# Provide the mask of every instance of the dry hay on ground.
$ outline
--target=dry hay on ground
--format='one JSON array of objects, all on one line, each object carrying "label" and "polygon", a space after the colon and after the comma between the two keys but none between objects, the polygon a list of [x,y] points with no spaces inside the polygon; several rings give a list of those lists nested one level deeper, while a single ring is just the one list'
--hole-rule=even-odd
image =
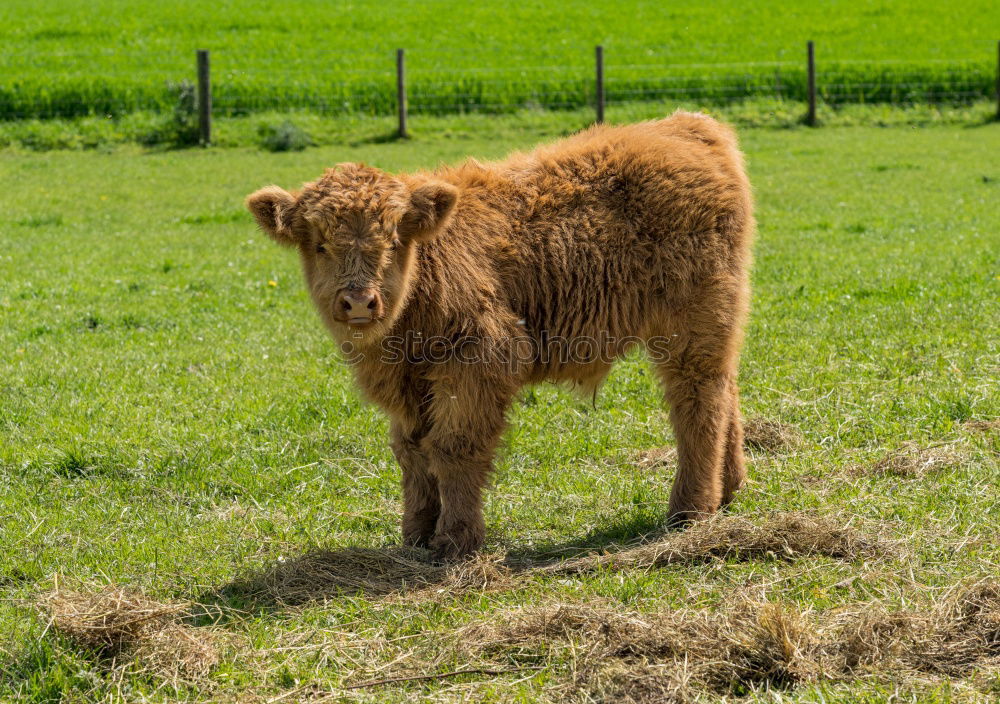
[{"label": "dry hay on ground", "polygon": [[429,589],[447,590],[483,589],[502,586],[509,582],[510,570],[502,565],[500,557],[483,554],[467,561],[451,565],[427,562],[427,552],[415,549],[401,548],[382,549],[349,548],[340,550],[313,551],[292,560],[283,560],[260,572],[238,580],[225,587],[223,591],[238,594],[249,602],[265,606],[293,606],[352,594],[373,597],[385,597],[396,593],[413,592],[420,594]]},{"label": "dry hay on ground", "polygon": [[750,450],[771,453],[794,448],[801,443],[802,439],[801,433],[793,426],[777,421],[759,418],[752,418],[744,421],[744,447]]},{"label": "dry hay on ground", "polygon": [[[406,593],[406,599],[434,599],[439,592],[449,596],[471,591],[507,589],[535,576],[573,574],[606,569],[645,569],[716,559],[790,559],[802,556],[821,555],[847,560],[879,557],[892,551],[892,546],[877,533],[856,529],[843,518],[815,516],[802,513],[776,513],[754,522],[741,517],[720,516],[695,524],[686,531],[669,533],[655,540],[608,554],[586,556],[555,563],[535,559],[517,563],[498,555],[485,555],[459,564],[441,565],[426,562],[422,551],[397,548],[388,550],[352,549],[309,553],[295,560],[283,560],[256,575],[233,582],[222,590],[237,593],[248,606],[282,607],[353,594],[384,598]],[[212,630],[186,625],[190,605],[156,601],[136,590],[114,586],[93,591],[59,588],[40,598],[39,606],[49,618],[52,630],[80,648],[102,656],[114,669],[130,665],[170,680],[193,681],[209,672],[219,659]],[[782,628],[785,621],[765,621],[761,628]],[[622,628],[621,621],[611,620],[613,627]]]},{"label": "dry hay on ground", "polygon": [[845,517],[789,512],[771,514],[758,521],[723,514],[695,524],[686,530],[667,533],[651,540],[603,554],[593,554],[557,562],[542,557],[512,557],[489,552],[457,564],[428,563],[426,551],[403,548],[376,549],[352,548],[333,551],[314,551],[294,559],[280,561],[259,572],[238,579],[219,590],[223,596],[236,596],[251,608],[295,606],[347,595],[362,595],[371,598],[425,599],[439,593],[450,595],[468,591],[509,589],[520,581],[537,575],[574,574],[607,569],[652,569],[680,563],[695,563],[713,559],[789,559],[819,555],[848,561],[863,558],[876,558],[892,553],[896,547],[874,526],[857,529]]},{"label": "dry hay on ground", "polygon": [[875,475],[914,478],[958,464],[964,456],[950,444],[941,444],[924,447],[912,442],[906,442],[894,451],[882,457],[872,465],[855,467],[855,473],[861,475]]},{"label": "dry hay on ground", "polygon": [[819,681],[844,682],[871,675],[893,678],[964,677],[978,668],[1000,667],[1000,582],[990,580],[962,588],[943,600],[913,611],[890,611],[870,603],[824,613],[803,613],[792,607],[769,603],[739,602],[726,611],[688,610],[648,614],[626,613],[605,606],[565,605],[520,610],[462,630],[459,641],[477,652],[512,655],[571,647],[574,659],[573,688],[586,693],[587,700],[637,702],[687,702],[701,693],[741,695],[761,689],[791,689],[802,683]]},{"label": "dry hay on ground", "polygon": [[984,420],[968,420],[963,423],[963,427],[970,431],[983,433],[1000,432],[1000,418],[994,418],[996,419]]},{"label": "dry hay on ground", "polygon": [[666,447],[653,448],[636,453],[635,460],[639,468],[646,469],[674,464],[676,461],[677,452],[675,447],[664,446]]},{"label": "dry hay on ground", "polygon": [[[499,652],[514,649],[546,649],[572,643],[584,686],[605,690],[608,664],[615,688],[628,688],[617,693],[619,697],[647,701],[636,694],[672,692],[679,698],[693,684],[718,693],[743,691],[754,686],[784,687],[816,676],[815,665],[802,655],[815,647],[815,635],[796,612],[785,610],[773,604],[757,605],[747,603],[722,616],[701,610],[648,614],[622,613],[611,608],[569,605],[527,610],[510,614],[496,623],[470,626],[460,639],[484,651]],[[633,681],[629,671],[632,666],[652,666]],[[658,675],[654,667],[668,664],[669,668]]]},{"label": "dry hay on ground", "polygon": [[756,522],[733,516],[716,516],[688,528],[609,553],[588,555],[554,563],[551,559],[510,557],[488,552],[456,565],[428,563],[425,551],[403,548],[377,549],[350,548],[333,551],[315,551],[291,560],[283,560],[259,572],[243,577],[222,588],[223,595],[236,596],[249,605],[268,608],[299,605],[352,594],[382,599],[405,594],[407,599],[422,599],[437,593],[454,594],[466,591],[509,589],[521,579],[554,574],[575,574],[602,569],[652,569],[680,563],[694,563],[712,559],[793,559],[799,557],[821,555],[844,560],[881,557],[893,551],[893,545],[872,526],[863,531],[853,527],[845,517],[790,512],[772,514]]},{"label": "dry hay on ground", "polygon": [[[795,427],[777,421],[759,418],[744,420],[744,447],[749,450],[770,453],[774,453],[794,448],[802,442],[802,435]],[[676,463],[677,452],[675,447],[666,446],[650,449],[636,453],[635,460],[640,468],[649,468]]]},{"label": "dry hay on ground", "polygon": [[106,659],[115,667],[125,666],[133,659],[142,670],[172,681],[196,679],[205,675],[220,660],[210,631],[190,627],[181,622],[189,606],[182,603],[165,603],[149,598],[137,590],[112,585],[93,592],[58,588],[41,597],[38,606],[49,619],[51,629],[80,649],[94,653]]},{"label": "dry hay on ground", "polygon": [[961,676],[977,665],[1000,665],[1000,581],[985,580],[973,585],[958,588],[945,598],[921,610],[893,612],[870,604],[860,605],[856,611],[841,614],[839,619],[838,640],[833,651],[839,658],[838,663],[845,672],[879,671],[889,666],[901,670],[949,676]]},{"label": "dry hay on ground", "polygon": [[854,528],[846,518],[835,516],[817,516],[806,513],[780,512],[769,515],[762,521],[754,522],[742,517],[721,515],[694,524],[684,531],[669,533],[655,540],[608,554],[581,557],[534,569],[538,572],[566,574],[579,573],[601,569],[635,569],[656,568],[679,563],[690,563],[713,559],[788,559],[820,555],[845,560],[881,557],[893,551],[891,543],[871,527],[864,531]]}]

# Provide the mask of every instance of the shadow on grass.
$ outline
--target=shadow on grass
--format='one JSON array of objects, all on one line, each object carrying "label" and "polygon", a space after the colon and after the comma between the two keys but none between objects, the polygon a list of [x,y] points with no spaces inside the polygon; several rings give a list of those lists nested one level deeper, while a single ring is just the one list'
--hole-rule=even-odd
[{"label": "shadow on grass", "polygon": [[431,599],[476,591],[516,589],[532,577],[593,573],[608,570],[654,569],[717,560],[754,561],[790,560],[819,556],[846,561],[890,557],[898,552],[898,545],[876,524],[860,527],[847,515],[819,515],[808,512],[776,512],[751,520],[744,516],[718,515],[681,530],[666,530],[663,519],[647,510],[638,510],[608,525],[599,527],[580,539],[511,551],[505,554],[484,553],[462,562],[442,565],[430,562],[426,551],[396,547],[377,549],[351,547],[337,550],[312,550],[292,560],[283,560],[203,594],[192,617],[197,625],[207,620],[226,620],[239,614],[257,614],[344,597],[384,598],[410,593]]},{"label": "shadow on grass", "polygon": [[647,510],[641,510],[621,516],[616,516],[612,521],[595,526],[586,535],[560,542],[539,544],[528,547],[511,549],[506,555],[505,563],[513,569],[530,569],[558,562],[562,560],[609,549],[613,551],[633,547],[658,539],[672,531],[667,526],[666,514],[653,513]]},{"label": "shadow on grass", "polygon": [[978,119],[962,125],[962,129],[973,129],[1000,124],[1000,114],[996,113],[989,113]]},{"label": "shadow on grass", "polygon": [[427,550],[397,546],[377,548],[348,547],[328,549],[313,548],[294,558],[283,559],[262,568],[240,575],[226,584],[203,593],[197,598],[196,621],[216,620],[227,611],[251,613],[261,613],[335,598],[358,597],[378,598],[422,590],[441,585],[464,587],[490,582],[501,574],[510,575],[604,548],[636,544],[637,536],[651,536],[662,529],[663,519],[646,511],[637,511],[596,527],[585,536],[567,541],[508,551],[506,555],[484,554],[462,562],[450,564],[433,563]]},{"label": "shadow on grass", "polygon": [[232,581],[202,594],[197,600],[199,608],[195,608],[195,621],[226,620],[226,613],[237,612],[259,614],[329,599],[364,596],[377,598],[426,588],[442,582],[448,577],[449,567],[429,562],[429,553],[422,550],[399,547],[373,548],[346,547],[339,549],[312,549],[295,558],[281,560],[271,565],[238,577]]},{"label": "shadow on grass", "polygon": [[397,130],[390,131],[392,132],[378,134],[350,141],[350,146],[354,147],[368,145],[386,144],[400,142],[405,143],[409,141],[409,137],[401,137]]},{"label": "shadow on grass", "polygon": [[632,547],[663,534],[664,519],[645,512],[638,512],[595,529],[579,539],[509,551],[505,555],[483,554],[463,562],[444,564],[430,562],[430,552],[421,549],[401,547],[368,548],[312,549],[297,557],[283,560],[238,577],[232,581],[200,595],[190,620],[199,626],[211,621],[228,620],[227,614],[260,614],[330,599],[349,597],[381,598],[425,590],[433,587],[454,590],[500,586],[517,574],[552,565],[566,559],[613,547]]}]

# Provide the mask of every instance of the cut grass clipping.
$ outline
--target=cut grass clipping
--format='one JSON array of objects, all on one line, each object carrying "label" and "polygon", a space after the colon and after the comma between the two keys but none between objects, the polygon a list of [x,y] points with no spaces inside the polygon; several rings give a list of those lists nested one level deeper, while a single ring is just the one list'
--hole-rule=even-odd
[{"label": "cut grass clipping", "polygon": [[978,668],[1000,665],[1000,583],[990,580],[957,589],[945,598],[920,610],[890,611],[868,602],[821,614],[804,613],[785,605],[744,601],[721,613],[701,609],[648,614],[624,613],[609,606],[563,605],[514,611],[492,623],[475,624],[461,632],[459,640],[475,651],[520,658],[532,657],[554,648],[573,647],[575,667],[570,688],[584,691],[601,701],[644,702],[687,702],[700,693],[744,695],[763,690],[788,690],[806,682],[846,682],[858,677],[878,675],[915,680],[937,677],[966,676]]},{"label": "cut grass clipping", "polygon": [[969,420],[964,423],[964,427],[971,432],[986,433],[991,433],[1000,432],[1000,418],[996,418],[989,420]]},{"label": "cut grass clipping", "polygon": [[[802,439],[801,433],[793,426],[773,420],[761,418],[752,418],[744,421],[744,449],[766,453],[779,453],[783,451],[793,449],[801,443]],[[643,451],[636,454],[636,461],[640,468],[650,468],[675,464],[677,452],[676,447],[664,446]]]},{"label": "cut grass clipping", "polygon": [[[243,597],[245,603],[269,608],[301,604],[348,594],[377,598],[410,591],[415,598],[434,600],[436,592],[454,596],[463,592],[518,588],[526,578],[612,569],[645,569],[716,559],[784,559],[820,555],[846,560],[880,557],[891,549],[885,539],[854,528],[843,519],[796,513],[775,513],[756,523],[740,517],[720,516],[697,524],[683,532],[676,532],[609,554],[589,555],[559,562],[537,560],[516,562],[489,554],[454,566],[426,563],[423,551],[398,548],[383,550],[357,548],[309,553],[295,560],[285,560],[255,576],[235,581],[220,591]],[[220,661],[212,630],[185,625],[190,604],[158,602],[131,588],[111,586],[92,591],[58,588],[42,597],[39,603],[52,631],[83,651],[97,656],[112,670],[131,667],[175,683],[198,681]],[[573,629],[590,628],[588,623],[602,620],[610,624],[602,637],[631,642],[632,654],[651,652],[645,626],[634,624],[632,617],[615,616],[612,612],[560,610],[556,617],[544,616],[543,620],[564,634]],[[743,621],[729,623],[702,615],[696,634],[730,632],[724,638],[763,639],[762,633],[786,627],[784,616],[777,612],[763,617],[751,632]],[[748,682],[754,678],[755,655],[745,654],[740,677]],[[717,691],[728,685],[723,675],[698,674]],[[679,621],[656,637],[674,638],[685,626]],[[736,644],[722,639],[729,657],[736,658]],[[488,642],[517,639],[505,630],[508,635],[487,637]],[[815,676],[814,671],[789,670],[797,677]],[[771,634],[768,647],[777,647],[778,637]],[[744,631],[731,631],[734,625],[743,624]],[[782,651],[789,662],[795,654]],[[733,619],[747,619],[740,611]],[[530,624],[539,616],[526,616]],[[745,645],[746,653],[757,652]]]},{"label": "cut grass clipping", "polygon": [[208,631],[191,627],[180,622],[190,606],[182,603],[165,603],[151,599],[136,590],[115,586],[109,586],[94,592],[58,588],[40,598],[39,607],[48,618],[51,630],[82,650],[93,653],[107,662],[111,669],[134,664],[139,670],[172,682],[197,680],[207,674],[219,661],[219,656],[211,635]]},{"label": "cut grass clipping", "polygon": [[792,559],[809,556],[825,556],[846,561],[883,556],[892,551],[890,542],[885,538],[855,529],[845,517],[819,516],[794,512],[777,512],[758,523],[736,516],[720,516],[697,523],[683,532],[670,533],[658,539],[613,553],[572,559],[539,568],[546,573],[573,574],[608,569],[642,569],[696,563],[713,559],[731,559],[745,561],[756,559]]},{"label": "cut grass clipping", "polygon": [[471,560],[453,565],[434,564],[427,561],[427,552],[401,547],[384,549],[350,548],[339,550],[317,550],[291,560],[283,561],[258,573],[237,580],[220,590],[225,597],[238,597],[248,605],[265,608],[297,605],[347,595],[381,597],[395,593],[447,587],[453,590],[501,588],[510,584],[510,570],[495,556],[481,555]]},{"label": "cut grass clipping", "polygon": [[942,444],[924,447],[908,441],[894,451],[884,456],[869,467],[859,468],[855,473],[908,478],[917,477],[955,465],[962,461],[963,455],[950,444]]},{"label": "cut grass clipping", "polygon": [[801,443],[803,437],[795,427],[773,420],[758,418],[753,418],[744,421],[744,447],[750,450],[771,453],[792,449]]},{"label": "cut grass clipping", "polygon": [[718,516],[696,524],[681,532],[671,532],[607,554],[593,554],[561,561],[482,555],[471,561],[454,565],[428,564],[424,551],[396,548],[384,550],[353,548],[336,551],[315,551],[293,560],[283,561],[259,573],[237,580],[222,589],[224,596],[238,597],[245,603],[262,607],[294,605],[346,595],[364,595],[372,597],[431,589],[454,593],[467,590],[492,590],[513,587],[518,579],[557,574],[576,574],[609,569],[648,569],[715,559],[792,559],[808,556],[824,556],[848,561],[883,556],[893,551],[891,542],[872,530],[859,531],[844,517],[815,516],[806,513],[778,512],[756,522],[737,516]]}]

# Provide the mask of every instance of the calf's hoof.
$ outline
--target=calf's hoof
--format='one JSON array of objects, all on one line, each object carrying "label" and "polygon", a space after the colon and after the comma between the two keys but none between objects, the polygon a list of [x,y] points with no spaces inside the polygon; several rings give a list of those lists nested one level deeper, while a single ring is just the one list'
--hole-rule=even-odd
[{"label": "calf's hoof", "polygon": [[426,549],[430,547],[430,537],[422,533],[403,533],[403,543],[404,547]]},{"label": "calf's hoof", "polygon": [[716,510],[676,509],[672,507],[668,515],[665,526],[669,530],[680,530],[688,527],[696,521],[707,519],[716,513]]},{"label": "calf's hoof", "polygon": [[720,503],[720,510],[726,508],[734,499],[736,495],[746,484],[746,475],[744,471],[741,475],[729,479],[727,485],[723,487],[723,492]]},{"label": "calf's hoof", "polygon": [[436,562],[449,562],[458,561],[469,557],[481,547],[484,538],[483,531],[468,527],[435,535],[431,540],[429,546],[432,551],[432,560]]},{"label": "calf's hoof", "polygon": [[409,547],[428,548],[435,533],[440,511],[428,509],[418,511],[404,512],[401,523],[401,529],[404,545]]},{"label": "calf's hoof", "polygon": [[424,525],[417,525],[409,526],[404,524],[402,531],[403,543],[405,547],[428,548],[431,546],[431,540],[434,534],[434,529],[433,525],[428,526]]}]

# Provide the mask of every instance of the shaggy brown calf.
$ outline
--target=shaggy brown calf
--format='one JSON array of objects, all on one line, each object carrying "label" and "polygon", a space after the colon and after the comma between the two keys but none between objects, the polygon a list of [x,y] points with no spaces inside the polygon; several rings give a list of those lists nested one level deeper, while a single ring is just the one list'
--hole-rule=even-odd
[{"label": "shaggy brown calf", "polygon": [[615,361],[636,345],[646,346],[663,383],[678,446],[678,469],[670,501],[670,519],[676,523],[711,514],[730,500],[745,478],[736,373],[748,298],[748,272],[753,228],[751,193],[733,132],[704,115],[677,113],[667,119],[622,127],[596,126],[560,142],[492,164],[472,162],[427,173],[393,175],[360,164],[341,164],[294,195],[272,185],[251,195],[246,204],[264,231],[279,243],[298,248],[309,291],[325,323],[344,347],[363,392],[390,415],[392,448],[402,468],[404,541],[433,549],[439,559],[460,557],[478,549],[484,538],[481,497],[511,401],[522,385],[548,380],[596,388]]}]

